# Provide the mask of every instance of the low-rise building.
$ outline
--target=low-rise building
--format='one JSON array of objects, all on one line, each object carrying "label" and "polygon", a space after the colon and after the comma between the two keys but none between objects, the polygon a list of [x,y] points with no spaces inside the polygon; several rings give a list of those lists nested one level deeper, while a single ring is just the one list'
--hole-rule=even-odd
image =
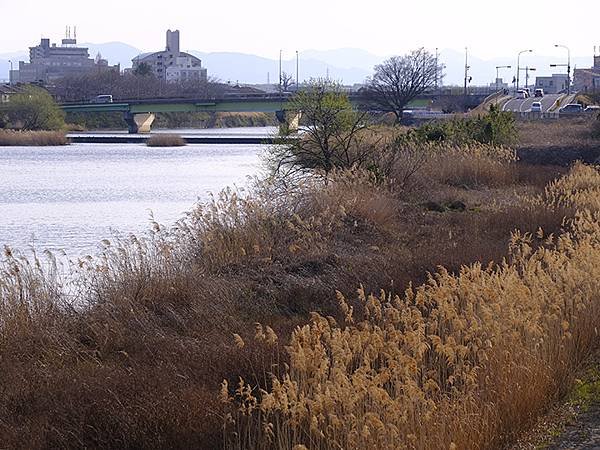
[{"label": "low-rise building", "polygon": [[11,85],[18,82],[25,83],[37,83],[50,84],[56,79],[71,75],[82,75],[98,71],[111,70],[120,71],[120,65],[109,66],[108,62],[99,56],[95,60],[90,57],[87,47],[77,47],[77,40],[68,36],[62,40],[61,47],[50,43],[49,39],[42,38],[40,44],[29,49],[30,62],[19,61],[19,69],[10,71],[10,79]]},{"label": "low-rise building", "polygon": [[141,71],[144,64],[148,71],[158,78],[170,82],[199,81],[207,81],[207,70],[203,67],[200,59],[188,53],[180,51],[180,35],[179,30],[172,31],[168,30],[166,36],[166,47],[164,51],[143,54],[139,55],[132,60],[133,66],[132,71]]},{"label": "low-rise building", "polygon": [[543,89],[545,93],[550,94],[556,94],[567,90],[568,86],[568,74],[553,74],[550,76],[540,76],[536,77],[535,89]]},{"label": "low-rise building", "polygon": [[573,86],[576,91],[581,92],[595,92],[600,91],[600,55],[594,57],[594,66],[588,69],[574,69]]}]

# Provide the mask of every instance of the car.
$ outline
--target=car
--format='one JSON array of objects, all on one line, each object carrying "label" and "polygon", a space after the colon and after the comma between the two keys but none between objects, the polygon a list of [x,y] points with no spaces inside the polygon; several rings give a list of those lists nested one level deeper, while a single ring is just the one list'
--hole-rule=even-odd
[{"label": "car", "polygon": [[525,87],[524,89],[523,87],[523,92],[524,90],[528,98],[532,95],[531,94],[530,88]]},{"label": "car", "polygon": [[518,99],[524,99],[528,98],[527,92],[523,90],[520,90],[516,92],[515,97]]},{"label": "car", "polygon": [[600,112],[600,106],[598,105],[588,105],[584,110],[584,112],[589,113],[596,113]]},{"label": "car", "polygon": [[531,108],[530,112],[535,113],[542,113],[542,106],[541,102],[533,102],[531,106]]},{"label": "car", "polygon": [[572,103],[574,104],[568,104],[563,107],[559,109],[559,115],[572,115],[581,114],[583,111],[583,107],[582,105],[577,103]]},{"label": "car", "polygon": [[536,97],[543,97],[544,95],[544,90],[540,88],[536,89],[535,88],[534,95]]},{"label": "car", "polygon": [[113,96],[109,94],[104,94],[102,95],[97,95],[93,101],[93,103],[102,104],[109,103],[113,103]]}]

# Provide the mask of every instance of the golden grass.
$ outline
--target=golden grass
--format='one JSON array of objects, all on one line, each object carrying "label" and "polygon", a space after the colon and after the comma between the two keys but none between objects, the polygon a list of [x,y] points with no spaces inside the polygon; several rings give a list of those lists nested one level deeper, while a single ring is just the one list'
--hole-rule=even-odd
[{"label": "golden grass", "polygon": [[64,132],[58,131],[22,131],[0,130],[0,146],[56,146],[69,144],[69,141],[66,137]]},{"label": "golden grass", "polygon": [[[352,297],[361,282],[365,293],[384,288],[392,300],[411,283],[419,284],[440,264],[450,272],[442,280],[452,280],[463,264],[501,260],[508,254],[506,242],[514,228],[535,231],[540,225],[549,232],[558,233],[564,211],[521,200],[521,196],[540,194],[553,173],[532,182],[494,187],[496,176],[478,177],[473,189],[445,185],[420,165],[416,176],[424,182],[408,191],[395,180],[399,165],[394,165],[389,179],[379,177],[374,172],[357,170],[334,172],[326,185],[315,179],[293,189],[272,182],[261,182],[247,191],[226,190],[193,210],[171,230],[156,224],[147,237],[126,236],[105,242],[100,256],[76,262],[65,280],[49,255],[29,261],[8,251],[0,265],[0,410],[0,440],[7,448],[220,448],[224,445],[220,418],[230,411],[217,398],[222,379],[237,380],[238,375],[268,390],[273,361],[298,367],[282,349],[297,325],[305,325],[311,310],[345,323],[334,292],[338,289],[355,312],[355,337],[369,322],[364,320],[365,302]],[[468,205],[465,211],[430,212],[421,206],[422,199],[459,200]],[[257,447],[271,445],[252,429],[272,422],[254,421],[253,415],[248,428]],[[458,167],[464,160],[442,151],[437,162]],[[511,159],[504,160],[499,170],[517,170]],[[456,339],[457,331],[440,321],[440,327]],[[423,322],[428,311],[438,314],[435,304],[423,308]],[[269,324],[279,337],[266,327],[254,329],[254,322]],[[488,158],[483,151],[468,150],[474,157]],[[367,343],[358,341],[348,343],[357,351]],[[272,430],[285,439],[283,423]],[[358,367],[364,359],[355,359],[348,367]],[[343,330],[331,324],[331,334]],[[535,385],[534,395],[546,395]],[[234,332],[238,334],[237,345],[231,343]],[[306,429],[296,428],[301,439]],[[280,413],[270,410],[271,418]]]},{"label": "golden grass", "polygon": [[147,147],[178,147],[186,145],[186,141],[181,136],[174,134],[155,134],[150,136],[146,142]]},{"label": "golden grass", "polygon": [[[313,313],[309,324],[296,328],[285,348],[289,365],[283,366],[276,361],[262,369],[273,374],[268,388],[258,391],[255,384],[241,380],[231,388],[225,380],[221,390],[222,401],[233,406],[225,421],[228,448],[395,449],[399,448],[432,449],[484,449],[501,447],[563,392],[579,363],[598,346],[597,331],[600,326],[600,277],[595,269],[600,263],[600,216],[598,209],[600,178],[596,170],[579,165],[563,179],[551,184],[544,193],[551,207],[570,205],[580,210],[561,235],[546,235],[541,229],[534,235],[514,232],[510,244],[510,260],[497,266],[469,265],[454,275],[441,268],[423,285],[399,295],[382,293],[370,295],[360,288],[357,303],[338,293],[340,319]],[[268,339],[276,356],[280,350],[278,340]],[[257,340],[265,341],[264,333],[257,333]]]}]

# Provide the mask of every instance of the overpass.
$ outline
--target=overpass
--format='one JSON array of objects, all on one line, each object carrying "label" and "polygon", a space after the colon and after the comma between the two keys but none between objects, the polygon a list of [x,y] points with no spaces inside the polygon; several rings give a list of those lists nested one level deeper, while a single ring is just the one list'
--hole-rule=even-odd
[{"label": "overpass", "polygon": [[[293,128],[298,127],[300,117],[296,114],[293,118],[286,117],[287,105],[293,97],[292,92],[282,94],[269,94],[225,95],[221,98],[204,99],[184,98],[167,98],[122,100],[112,103],[65,103],[60,105],[65,112],[98,113],[105,112],[122,112],[130,133],[146,133],[150,132],[156,113],[183,112],[254,112],[275,113],[280,124]],[[439,99],[445,97],[456,97],[450,94],[425,94],[409,104],[409,108],[425,107],[434,99]],[[361,109],[365,107],[366,101],[364,97],[357,93],[350,93],[349,98],[354,107]],[[472,97],[471,101],[478,102],[482,99]]]},{"label": "overpass", "polygon": [[156,113],[183,112],[253,112],[276,113],[278,119],[281,123],[285,123],[285,105],[289,102],[290,96],[286,95],[266,95],[257,96],[229,97],[214,99],[175,98],[163,99],[144,99],[122,100],[112,103],[67,103],[59,105],[66,112],[96,113],[109,112],[122,112],[129,128],[129,133],[149,133]]}]

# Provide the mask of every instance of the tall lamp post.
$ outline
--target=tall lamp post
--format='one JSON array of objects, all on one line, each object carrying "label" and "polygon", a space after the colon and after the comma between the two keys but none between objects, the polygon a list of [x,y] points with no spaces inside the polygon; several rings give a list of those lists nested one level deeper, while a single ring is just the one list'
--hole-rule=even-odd
[{"label": "tall lamp post", "polygon": [[299,53],[297,49],[296,51],[296,90],[298,93],[299,89]]},{"label": "tall lamp post", "polygon": [[281,95],[282,91],[282,51],[280,48],[279,57],[279,92]]},{"label": "tall lamp post", "polygon": [[496,66],[496,91],[499,91],[498,85],[499,75],[499,69],[511,69],[512,66],[508,65],[503,65],[505,66]]},{"label": "tall lamp post", "polygon": [[530,49],[528,50],[523,50],[518,53],[517,64],[517,76],[516,89],[518,92],[519,88],[519,84],[520,66],[520,58],[521,54],[530,52],[529,53],[533,52],[534,51]]},{"label": "tall lamp post", "polygon": [[555,44],[556,49],[557,48],[561,48],[566,49],[568,54],[567,69],[567,76],[568,74],[567,81],[567,94],[569,95],[570,94],[571,78],[570,80],[571,62],[570,51],[569,47],[565,46],[566,45]]}]

